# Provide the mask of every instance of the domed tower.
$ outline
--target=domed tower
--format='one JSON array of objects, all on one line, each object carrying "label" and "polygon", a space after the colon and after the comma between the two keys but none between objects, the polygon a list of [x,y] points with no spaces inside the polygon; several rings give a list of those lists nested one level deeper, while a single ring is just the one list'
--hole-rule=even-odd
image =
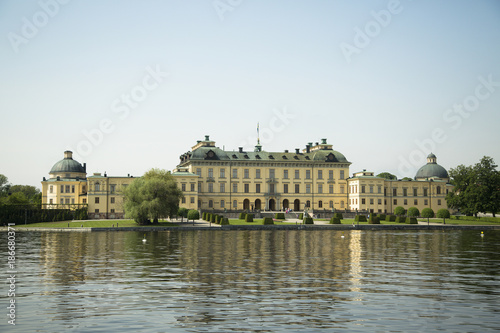
[{"label": "domed tower", "polygon": [[86,164],[81,164],[72,158],[72,152],[68,150],[64,152],[64,158],[53,165],[49,173],[49,179],[43,178],[42,185],[42,203],[44,208],[78,208],[80,205],[87,204],[87,195]]},{"label": "domed tower", "polygon": [[430,179],[439,180],[443,180],[447,182],[449,181],[449,177],[448,173],[445,168],[438,164],[437,163],[437,157],[432,153],[427,156],[427,164],[421,167],[416,173],[415,180],[432,180]]}]

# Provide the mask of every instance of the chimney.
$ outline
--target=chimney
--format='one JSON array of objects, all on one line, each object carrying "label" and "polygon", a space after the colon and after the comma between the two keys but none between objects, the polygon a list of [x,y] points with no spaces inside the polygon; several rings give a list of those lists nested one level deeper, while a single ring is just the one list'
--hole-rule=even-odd
[{"label": "chimney", "polygon": [[325,138],[321,139],[322,144],[327,144],[327,140],[328,139]]},{"label": "chimney", "polygon": [[72,151],[67,150],[67,151],[64,152],[64,159],[72,159]]},{"label": "chimney", "polygon": [[243,147],[239,147],[239,153],[243,153]]},{"label": "chimney", "polygon": [[86,163],[83,163],[83,168],[86,173]]},{"label": "chimney", "polygon": [[286,150],[283,152],[288,153],[289,153],[289,150]]},{"label": "chimney", "polygon": [[205,141],[210,141],[209,136],[210,135],[205,135]]},{"label": "chimney", "polygon": [[298,154],[300,153],[300,149],[299,148],[295,148],[295,153]]},{"label": "chimney", "polygon": [[306,146],[306,153],[310,153],[311,144],[313,143],[308,143]]}]

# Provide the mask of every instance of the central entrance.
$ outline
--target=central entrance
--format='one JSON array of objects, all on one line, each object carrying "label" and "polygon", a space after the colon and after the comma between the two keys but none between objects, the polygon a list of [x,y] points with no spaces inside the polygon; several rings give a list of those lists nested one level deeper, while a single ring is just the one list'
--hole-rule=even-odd
[{"label": "central entrance", "polygon": [[299,199],[295,199],[294,202],[294,211],[300,211],[300,201]]},{"label": "central entrance", "polygon": [[269,210],[273,211],[276,210],[276,203],[275,199],[269,199]]}]

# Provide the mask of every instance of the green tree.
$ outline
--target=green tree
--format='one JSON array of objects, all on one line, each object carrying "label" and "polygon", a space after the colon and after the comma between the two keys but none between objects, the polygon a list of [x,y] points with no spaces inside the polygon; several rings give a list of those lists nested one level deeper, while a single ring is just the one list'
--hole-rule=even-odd
[{"label": "green tree", "polygon": [[39,194],[41,194],[40,190],[34,186],[26,185],[12,185],[9,190],[9,191],[12,195],[16,193],[23,193],[26,198],[30,203],[34,203],[34,202]]},{"label": "green tree", "polygon": [[395,215],[400,216],[404,215],[405,213],[405,209],[403,207],[399,206],[395,208],[394,213]]},{"label": "green tree", "polygon": [[429,219],[434,217],[435,213],[434,212],[431,208],[424,208],[421,213],[421,216],[428,219],[428,225],[429,223]]},{"label": "green tree", "polygon": [[390,180],[397,180],[397,177],[394,175],[388,172],[383,172],[375,176],[383,178]]},{"label": "green tree", "polygon": [[476,215],[480,212],[490,212],[494,216],[500,209],[500,174],[492,158],[484,156],[478,163],[473,166],[468,166],[460,165],[456,168],[450,170],[449,174],[451,178],[451,182],[454,186],[453,190],[449,192],[446,198],[448,206],[459,210],[466,215]]},{"label": "green tree", "polygon": [[439,209],[436,215],[439,218],[443,218],[443,224],[445,224],[445,220],[446,218],[450,218],[450,212],[446,209]]},{"label": "green tree", "polygon": [[409,177],[406,177],[402,178],[402,181],[412,181],[413,179]]},{"label": "green tree", "polygon": [[187,219],[189,220],[193,220],[193,221],[198,219],[200,218],[198,210],[191,209],[193,210],[189,210],[187,214]]},{"label": "green tree", "polygon": [[143,177],[135,179],[124,191],[124,208],[127,217],[132,218],[139,224],[147,224],[152,222],[157,224],[160,217],[174,216],[178,210],[179,201],[182,197],[182,191],[178,188],[176,183],[168,171],[157,169],[152,169],[145,173]]},{"label": "green tree", "polygon": [[407,216],[408,215],[410,217],[418,217],[420,214],[419,210],[417,209],[419,208],[414,207],[410,207],[408,210]]},{"label": "green tree", "polygon": [[4,196],[7,195],[9,187],[9,184],[8,179],[5,175],[1,174],[0,175],[0,196]]}]

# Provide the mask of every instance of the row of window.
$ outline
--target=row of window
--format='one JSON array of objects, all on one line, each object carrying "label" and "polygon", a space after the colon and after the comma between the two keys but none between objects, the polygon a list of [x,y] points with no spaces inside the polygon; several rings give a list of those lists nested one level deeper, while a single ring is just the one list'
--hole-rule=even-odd
[{"label": "row of window", "polygon": [[[60,204],[75,204],[75,199],[73,198],[61,198],[60,200]],[[49,204],[54,204],[54,200],[53,199],[49,199]],[[84,197],[84,199],[82,199],[82,203],[85,204],[87,203],[87,201]]]},{"label": "row of window", "polygon": [[[243,179],[250,179],[250,169],[243,169]],[[226,178],[226,169],[220,167],[219,172],[219,178]],[[273,179],[276,178],[276,174],[275,169],[267,169],[269,172],[269,178]],[[300,174],[300,169],[294,169],[294,179],[301,179]],[[208,168],[208,178],[214,178],[214,168]],[[261,169],[255,169],[255,179],[261,179]],[[328,170],[328,179],[333,181],[334,177],[334,170]],[[232,172],[232,178],[238,178],[238,169],[233,167]],[[284,168],[283,173],[283,179],[289,179],[289,170]],[[311,179],[311,170],[306,168],[305,173],[305,179]],[[317,179],[323,179],[323,170],[317,170]],[[344,170],[340,170],[339,179],[344,179],[345,175]],[[201,177],[202,175],[202,171],[201,167],[196,169],[196,174]]]},{"label": "row of window", "polygon": [[[268,190],[271,195],[277,193],[277,184],[269,184]],[[226,183],[219,183],[219,193],[226,193]],[[238,193],[239,189],[239,183],[232,183],[232,193]],[[214,183],[207,183],[208,193],[214,193]],[[317,184],[317,194],[321,194],[325,192],[322,184]],[[250,184],[243,184],[243,193],[250,193]],[[301,193],[300,188],[301,184],[294,184],[294,193]],[[261,193],[261,184],[255,184],[255,193]],[[283,184],[283,193],[289,193],[289,184]],[[305,193],[311,193],[311,184],[305,184]],[[328,185],[328,193],[333,195],[334,191],[334,185]],[[198,192],[202,193],[203,187],[203,183],[198,183]],[[344,186],[340,186],[340,193],[344,193]]]},{"label": "row of window", "polygon": [[[97,204],[101,203],[100,202],[100,197],[95,197],[94,199],[94,203]],[[110,203],[113,204],[115,203],[115,197],[110,197]]]},{"label": "row of window", "polygon": [[[369,185],[369,192],[366,191],[366,187],[365,185],[361,185],[361,189],[360,193],[374,193],[374,185]],[[358,193],[358,185],[352,185],[350,186],[349,187],[349,193]],[[441,186],[436,186],[436,194],[439,195],[441,194]],[[378,184],[377,189],[377,193],[381,194],[382,192],[382,186]],[[403,195],[401,196],[408,196],[408,192],[409,193],[407,188],[403,188]],[[413,188],[413,196],[418,196],[418,190],[417,188]],[[427,188],[423,188],[423,196],[428,196],[428,190]],[[398,191],[397,187],[392,189],[393,193],[393,196],[397,196],[397,191]],[[387,193],[387,189],[385,188],[384,188],[384,194],[386,197]]]},{"label": "row of window", "polygon": [[[75,185],[60,185],[60,193],[75,193]],[[54,185],[50,185],[49,188],[49,193],[54,193]],[[82,192],[85,192],[86,188],[84,184],[82,187]]]},{"label": "row of window", "polygon": [[[350,199],[350,204],[353,205],[358,204],[358,199]],[[369,199],[369,205],[374,205],[374,199],[373,198]],[[366,200],[367,199],[363,198],[361,200],[361,204],[364,205],[366,204]],[[417,206],[418,204],[418,199],[414,199],[413,204],[413,205]],[[441,206],[442,202],[441,199],[437,199],[437,205]],[[408,199],[404,199],[403,201],[403,205],[408,205]],[[382,199],[377,199],[377,201],[378,205],[382,205]],[[396,205],[398,204],[398,199],[393,199],[393,204]],[[428,205],[428,199],[424,199],[424,205]],[[387,205],[387,201],[388,200],[384,199],[384,205]]]},{"label": "row of window", "polygon": [[[208,201],[208,207],[210,208],[214,208],[214,202],[211,198]],[[233,199],[232,206],[235,209],[239,208],[238,207],[238,201]],[[220,200],[220,208],[226,208],[226,204],[225,200]],[[261,209],[260,204],[261,206],[260,200],[257,204],[257,201],[253,207],[251,208],[260,209]],[[318,208],[325,208],[323,204],[322,200],[318,201]],[[311,208],[311,201],[307,200],[305,204],[307,208]],[[334,206],[333,201],[329,201],[329,208],[334,208]],[[340,205],[341,208],[345,208],[345,202],[341,200]],[[283,202],[283,207],[287,208],[288,205],[285,205],[285,202]],[[198,205],[201,206],[201,201],[199,201]],[[287,203],[289,201],[285,199]],[[245,208],[243,209],[247,209],[249,208]],[[245,204],[242,205],[245,206]]]}]

